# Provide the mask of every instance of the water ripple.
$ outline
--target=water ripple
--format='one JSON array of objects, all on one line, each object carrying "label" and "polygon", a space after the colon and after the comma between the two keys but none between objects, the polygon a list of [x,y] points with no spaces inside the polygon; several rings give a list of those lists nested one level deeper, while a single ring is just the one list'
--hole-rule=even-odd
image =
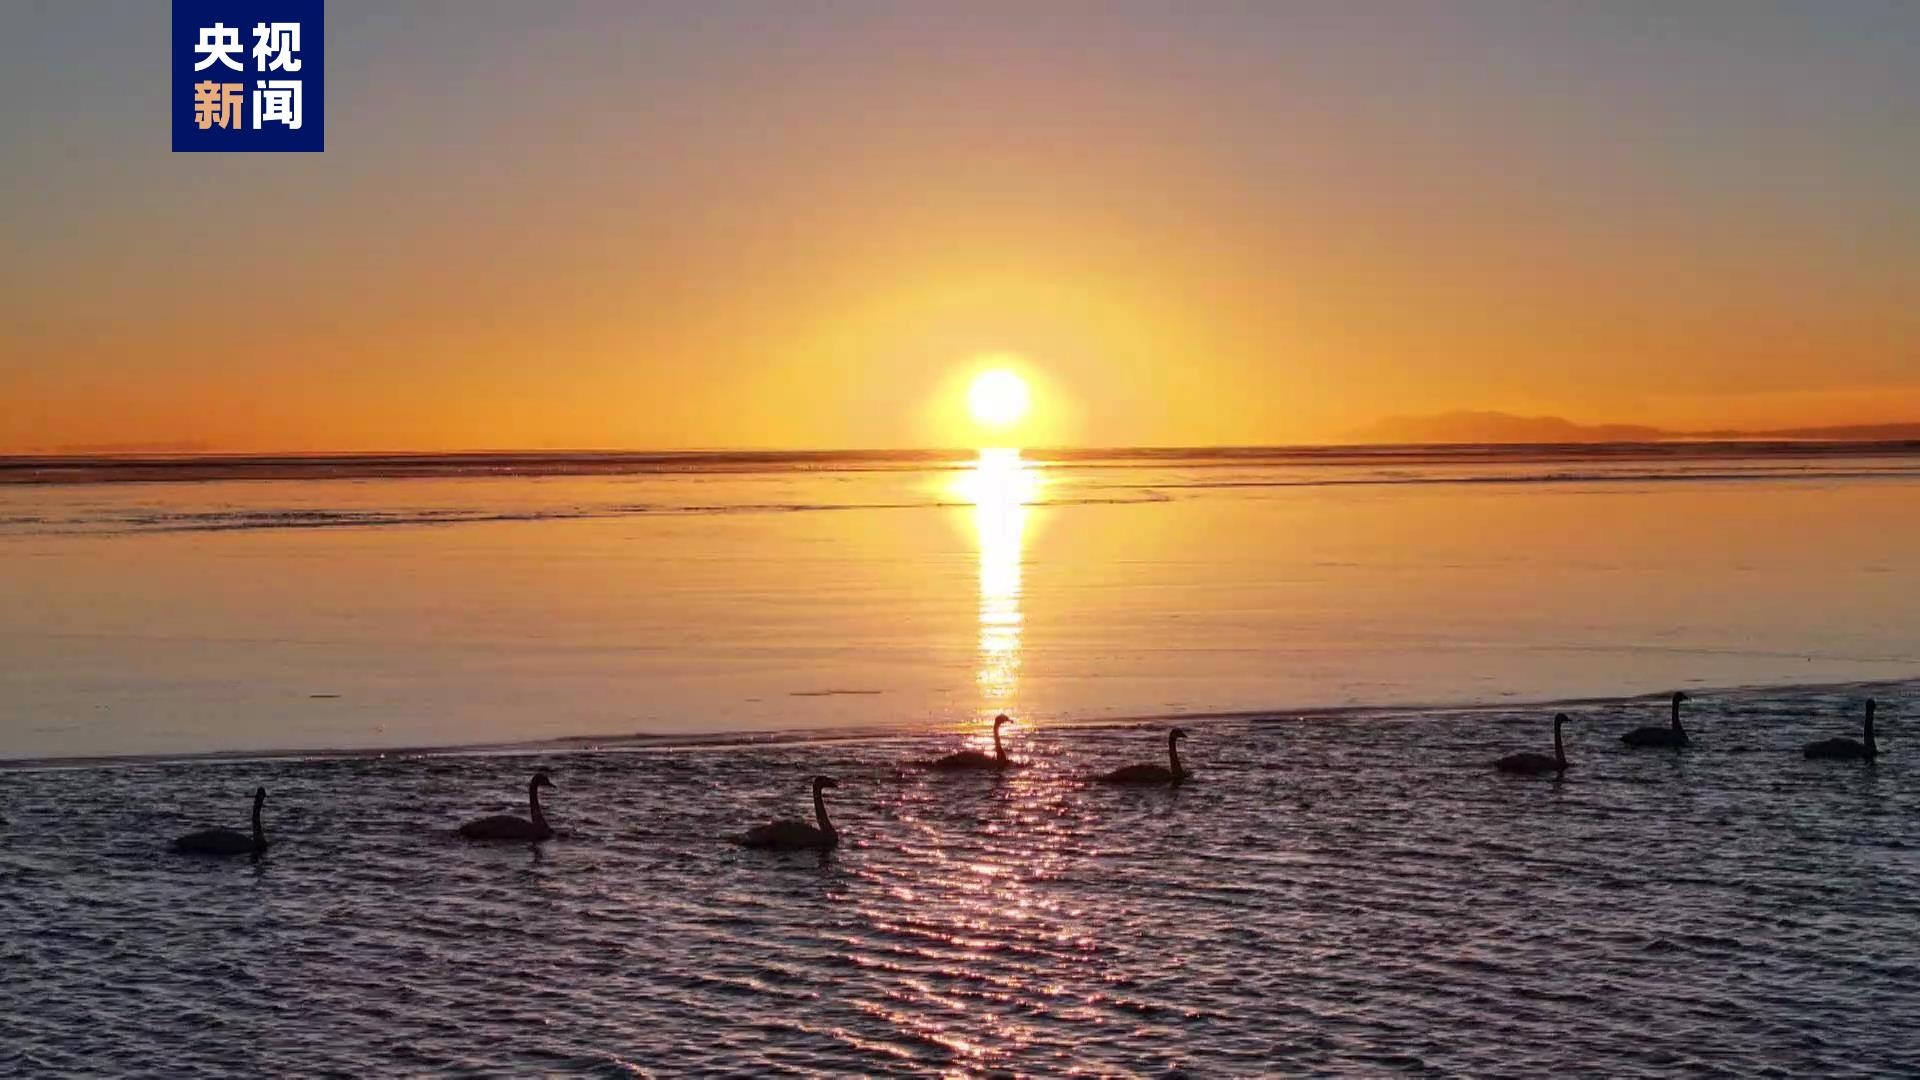
[{"label": "water ripple", "polygon": [[[1496,777],[1485,762],[1547,738],[1538,710],[1191,722],[1197,782],[1180,790],[1111,790],[1084,780],[1105,764],[1151,753],[1157,733],[1134,727],[1024,731],[1017,745],[1036,765],[1005,777],[943,775],[899,767],[937,749],[919,738],[594,753],[162,763],[12,772],[0,811],[0,904],[11,932],[0,942],[0,1073],[165,1071],[182,1075],[463,1071],[735,1074],[1428,1072],[1518,1075],[1593,1068],[1615,1075],[1879,1075],[1920,1071],[1919,788],[1901,761],[1902,732],[1920,686],[1880,687],[1886,755],[1875,767],[1801,761],[1799,744],[1841,728],[1851,692],[1755,691],[1697,703],[1695,748],[1679,755],[1625,751],[1615,737],[1658,707],[1642,703],[1581,709],[1564,782]],[[833,807],[847,840],[831,857],[742,852],[723,839],[764,817],[805,812],[807,777],[824,770],[843,780]],[[209,821],[241,822],[252,785],[266,783],[275,849],[261,865],[189,861],[166,853],[168,838]],[[511,808],[536,767],[559,782],[548,803],[561,837],[539,848],[468,846],[450,831],[461,819]]]}]

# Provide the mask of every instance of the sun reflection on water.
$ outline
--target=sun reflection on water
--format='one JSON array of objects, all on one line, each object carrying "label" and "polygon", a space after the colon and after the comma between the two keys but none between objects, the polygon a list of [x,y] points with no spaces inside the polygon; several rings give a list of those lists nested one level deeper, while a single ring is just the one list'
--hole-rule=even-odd
[{"label": "sun reflection on water", "polygon": [[981,692],[983,713],[1012,710],[1020,669],[1023,620],[1021,608],[1023,543],[1028,504],[1038,490],[1039,479],[1017,449],[982,449],[974,466],[962,479],[962,494],[974,504],[979,564],[979,663],[976,679]]}]

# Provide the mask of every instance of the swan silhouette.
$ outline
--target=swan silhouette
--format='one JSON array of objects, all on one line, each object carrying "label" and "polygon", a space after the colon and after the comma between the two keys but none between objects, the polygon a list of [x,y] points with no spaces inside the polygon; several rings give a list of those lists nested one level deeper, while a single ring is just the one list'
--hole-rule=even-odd
[{"label": "swan silhouette", "polygon": [[1554,738],[1554,752],[1552,756],[1531,751],[1512,754],[1501,758],[1494,762],[1494,767],[1500,772],[1524,775],[1560,774],[1570,767],[1564,752],[1562,728],[1568,717],[1563,713],[1557,713],[1554,718],[1553,726]]},{"label": "swan silhouette", "polygon": [[1686,693],[1677,691],[1672,694],[1670,726],[1643,726],[1624,734],[1621,739],[1626,746],[1638,748],[1653,747],[1675,748],[1688,746],[1689,739],[1681,724],[1680,715],[1680,704],[1691,699]]},{"label": "swan silhouette", "polygon": [[538,790],[555,786],[545,772],[538,772],[532,777],[528,785],[530,819],[509,815],[496,815],[480,818],[463,824],[459,829],[461,835],[470,840],[497,841],[544,841],[554,835],[542,812]]},{"label": "swan silhouette", "polygon": [[268,844],[262,826],[262,810],[266,795],[265,787],[257,787],[253,800],[251,835],[224,828],[205,829],[182,836],[175,840],[173,847],[176,852],[224,857],[248,854],[258,857],[266,851]]},{"label": "swan silhouette", "polygon": [[808,850],[828,851],[838,846],[839,833],[828,818],[823,795],[824,790],[840,786],[835,779],[822,775],[813,778],[812,787],[817,826],[796,819],[781,819],[750,829],[734,841],[742,846],[754,849],[785,851]]},{"label": "swan silhouette", "polygon": [[1864,742],[1842,737],[1835,737],[1810,743],[1804,747],[1803,756],[1808,759],[1853,760],[1872,760],[1878,757],[1874,731],[1875,700],[1870,698],[1865,703]]},{"label": "swan silhouette", "polygon": [[1139,764],[1122,767],[1097,777],[1100,782],[1119,784],[1148,785],[1168,784],[1177,786],[1193,775],[1184,767],[1179,757],[1177,747],[1178,741],[1188,735],[1183,729],[1175,728],[1168,732],[1167,742],[1170,766]]},{"label": "swan silhouette", "polygon": [[934,760],[929,767],[941,770],[1004,770],[1020,765],[1009,758],[1002,742],[1000,730],[1002,726],[1013,721],[1005,714],[1000,714],[994,719],[993,726],[994,753],[990,755],[978,750],[970,749],[953,753]]}]

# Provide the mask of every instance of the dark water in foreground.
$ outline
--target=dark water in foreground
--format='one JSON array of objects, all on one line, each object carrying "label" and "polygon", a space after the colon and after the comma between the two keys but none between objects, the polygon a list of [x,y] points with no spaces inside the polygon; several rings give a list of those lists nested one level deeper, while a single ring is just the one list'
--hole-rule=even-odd
[{"label": "dark water in foreground", "polygon": [[[1681,754],[1625,751],[1618,733],[1663,715],[1653,702],[1573,709],[1572,773],[1561,782],[1496,777],[1485,762],[1507,750],[1548,747],[1547,709],[1195,722],[1188,753],[1199,780],[1181,790],[1107,791],[1079,779],[1094,769],[1160,758],[1158,728],[1014,730],[1012,744],[1037,765],[1005,779],[930,775],[897,767],[954,745],[932,738],[551,755],[156,763],[7,773],[0,834],[0,1073],[125,1072],[219,1075],[377,1071],[879,1073],[917,1071],[1139,1074],[1410,1070],[1535,1076],[1571,1067],[1613,1074],[1858,1075],[1920,1072],[1920,796],[1906,738],[1920,683],[1874,687],[1882,706],[1878,764],[1803,762],[1803,741],[1856,731],[1860,687],[1704,695],[1692,715],[1697,747]],[[833,805],[847,841],[831,858],[739,852],[721,838],[776,812],[801,812],[812,772],[842,779]],[[515,807],[535,766],[553,770],[552,819],[569,834],[540,848],[467,846],[449,833],[464,818]],[[259,867],[168,855],[169,838],[207,821],[241,825],[255,783],[269,787],[268,826],[278,845]]]}]

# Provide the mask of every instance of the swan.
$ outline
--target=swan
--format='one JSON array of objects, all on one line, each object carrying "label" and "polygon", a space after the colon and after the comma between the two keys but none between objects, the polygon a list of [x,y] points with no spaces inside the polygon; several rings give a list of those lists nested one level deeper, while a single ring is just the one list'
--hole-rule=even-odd
[{"label": "swan", "polygon": [[1687,694],[1677,691],[1672,694],[1670,726],[1645,726],[1632,730],[1621,737],[1622,742],[1629,747],[1666,747],[1675,748],[1687,746],[1690,740],[1681,725],[1680,714],[1681,703],[1690,700]]},{"label": "swan", "polygon": [[1000,728],[1012,720],[1005,714],[1000,714],[994,719],[993,726],[994,753],[990,755],[978,750],[970,749],[953,753],[932,761],[929,767],[942,770],[1003,770],[1019,766],[1008,756],[1001,739]]},{"label": "swan", "polygon": [[554,835],[542,812],[538,793],[541,788],[551,788],[555,786],[544,771],[532,776],[528,786],[530,819],[509,815],[496,815],[480,818],[463,824],[459,829],[461,835],[470,840],[544,841]]},{"label": "swan", "polygon": [[828,818],[823,795],[824,790],[840,786],[835,779],[823,775],[814,777],[812,787],[817,827],[800,820],[788,819],[778,820],[753,828],[736,838],[735,842],[746,848],[783,851],[806,850],[829,851],[838,845],[840,835]]},{"label": "swan", "polygon": [[215,828],[198,831],[179,837],[173,844],[175,852],[226,857],[247,854],[257,857],[265,851],[268,845],[262,826],[262,810],[266,795],[265,787],[258,787],[253,797],[252,826],[251,835],[224,828]]},{"label": "swan", "polygon": [[1864,742],[1842,737],[1835,737],[1811,743],[1805,746],[1802,754],[1808,759],[1873,760],[1878,755],[1874,732],[1875,700],[1870,698],[1865,702]]},{"label": "swan", "polygon": [[1520,752],[1503,757],[1494,762],[1494,767],[1501,772],[1528,775],[1541,775],[1549,772],[1560,774],[1570,767],[1564,752],[1562,726],[1569,719],[1563,712],[1554,716],[1554,754],[1550,756],[1535,752]]},{"label": "swan", "polygon": [[1185,769],[1178,755],[1177,742],[1188,734],[1183,729],[1175,728],[1169,731],[1167,739],[1170,767],[1148,764],[1138,764],[1118,768],[1097,778],[1100,782],[1122,784],[1163,784],[1178,785],[1191,777],[1191,773]]}]

